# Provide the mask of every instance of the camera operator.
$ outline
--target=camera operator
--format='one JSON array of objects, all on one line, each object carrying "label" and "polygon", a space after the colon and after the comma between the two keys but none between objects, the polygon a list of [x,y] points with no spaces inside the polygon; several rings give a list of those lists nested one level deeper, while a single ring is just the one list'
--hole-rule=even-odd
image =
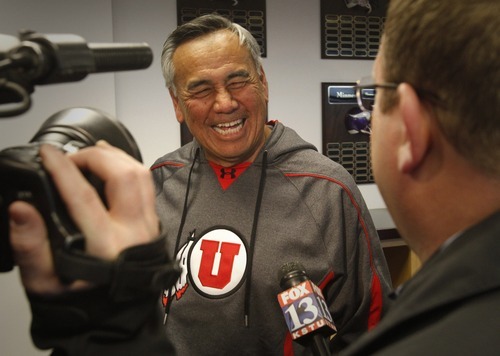
[{"label": "camera operator", "polygon": [[[21,278],[31,305],[33,316],[31,331],[35,345],[42,349],[54,348],[54,354],[137,354],[141,352],[152,356],[155,350],[161,350],[163,354],[172,354],[173,350],[162,333],[154,328],[162,323],[148,324],[157,321],[153,316],[161,314],[155,302],[159,296],[158,287],[135,289],[120,285],[120,268],[115,269],[115,278],[110,285],[96,285],[91,282],[77,280],[71,283],[64,283],[56,275],[46,228],[43,218],[36,208],[26,202],[16,201],[9,206],[10,236],[15,261],[20,271]],[[130,271],[129,266],[133,267],[134,275],[127,274],[126,278],[139,278],[162,265],[166,259],[164,238],[158,237],[161,232],[158,218],[155,211],[155,201],[151,176],[147,168],[123,151],[100,140],[95,146],[87,147],[75,153],[65,154],[50,145],[43,145],[39,152],[44,166],[51,176],[71,216],[85,237],[85,252],[90,261],[123,267],[123,271]],[[104,182],[106,205],[81,172],[85,170],[90,171]]]}]

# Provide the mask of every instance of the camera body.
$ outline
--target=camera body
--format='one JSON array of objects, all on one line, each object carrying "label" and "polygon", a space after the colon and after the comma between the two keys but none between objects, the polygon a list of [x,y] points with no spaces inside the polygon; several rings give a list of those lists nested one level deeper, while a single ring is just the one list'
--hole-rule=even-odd
[{"label": "camera body", "polygon": [[[84,238],[70,217],[64,204],[50,176],[44,168],[39,154],[39,150],[42,144],[51,144],[66,153],[75,151],[93,145],[100,140],[105,140],[112,145],[123,150],[142,163],[141,154],[132,136],[122,124],[98,110],[89,108],[69,108],[61,111],[53,115],[46,121],[28,144],[21,146],[11,147],[0,151],[0,272],[6,272],[12,270],[14,263],[11,250],[8,208],[11,203],[18,200],[26,201],[36,207],[42,215],[46,225],[53,255],[55,251],[62,249],[84,249]],[[105,203],[102,182],[88,172],[82,172],[86,178],[95,188]]]},{"label": "camera body", "polygon": [[24,146],[10,148],[0,152],[0,224],[1,228],[0,235],[0,271],[4,272],[12,269],[14,264],[12,256],[9,237],[10,232],[7,208],[13,201],[22,200],[32,204],[39,210],[45,221],[53,250],[66,247],[70,248],[76,240],[81,240],[81,236],[69,217],[61,200],[50,178],[44,169],[38,154],[40,144],[31,144]]}]

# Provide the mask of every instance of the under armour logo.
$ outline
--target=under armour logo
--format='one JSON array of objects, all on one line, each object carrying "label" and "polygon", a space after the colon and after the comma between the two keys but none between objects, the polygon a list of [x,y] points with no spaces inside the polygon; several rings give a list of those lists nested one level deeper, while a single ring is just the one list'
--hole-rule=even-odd
[{"label": "under armour logo", "polygon": [[231,179],[235,179],[236,177],[235,172],[236,174],[236,169],[234,168],[227,169],[225,168],[221,168],[220,171],[220,177],[221,179],[225,179],[227,174],[228,175],[229,175]]}]

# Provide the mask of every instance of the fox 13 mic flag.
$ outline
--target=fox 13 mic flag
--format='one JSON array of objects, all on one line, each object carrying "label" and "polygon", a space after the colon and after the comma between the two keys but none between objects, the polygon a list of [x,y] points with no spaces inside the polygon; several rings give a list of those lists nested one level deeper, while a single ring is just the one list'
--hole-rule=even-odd
[{"label": "fox 13 mic flag", "polygon": [[280,293],[277,297],[286,321],[287,326],[291,334],[293,339],[299,342],[301,338],[307,339],[309,334],[320,333],[327,335],[332,335],[337,331],[327,306],[325,299],[320,289],[308,279],[304,272],[299,275],[295,274],[304,268],[300,269],[292,270],[289,279],[286,274],[282,279],[282,287],[289,288]]}]

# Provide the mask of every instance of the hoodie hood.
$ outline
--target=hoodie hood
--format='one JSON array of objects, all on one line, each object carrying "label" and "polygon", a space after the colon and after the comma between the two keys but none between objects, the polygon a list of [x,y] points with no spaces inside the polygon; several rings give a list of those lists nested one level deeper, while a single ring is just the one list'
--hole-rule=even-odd
[{"label": "hoodie hood", "polygon": [[[317,152],[317,148],[313,145],[305,141],[292,129],[283,125],[283,124],[278,121],[271,121],[267,124],[272,127],[272,132],[262,150],[268,152],[268,165],[280,162],[281,158],[286,155],[297,151],[311,149]],[[263,159],[261,154],[256,160],[256,162]]]},{"label": "hoodie hood", "polygon": [[[258,155],[253,163],[255,165],[261,165],[263,158],[263,152],[267,150],[267,164],[272,165],[279,162],[283,156],[296,151],[311,149],[317,152],[317,148],[313,145],[305,141],[292,129],[283,125],[280,121],[271,121],[266,124],[272,128],[272,130],[259,155]],[[185,165],[193,163],[193,157],[196,157],[197,150],[199,150],[199,154],[197,158],[202,162],[207,162],[203,150],[195,138],[192,141],[181,148],[181,152],[184,151],[185,155],[183,160]],[[159,166],[161,166],[165,158],[165,156],[156,161],[152,168],[153,170]]]}]

